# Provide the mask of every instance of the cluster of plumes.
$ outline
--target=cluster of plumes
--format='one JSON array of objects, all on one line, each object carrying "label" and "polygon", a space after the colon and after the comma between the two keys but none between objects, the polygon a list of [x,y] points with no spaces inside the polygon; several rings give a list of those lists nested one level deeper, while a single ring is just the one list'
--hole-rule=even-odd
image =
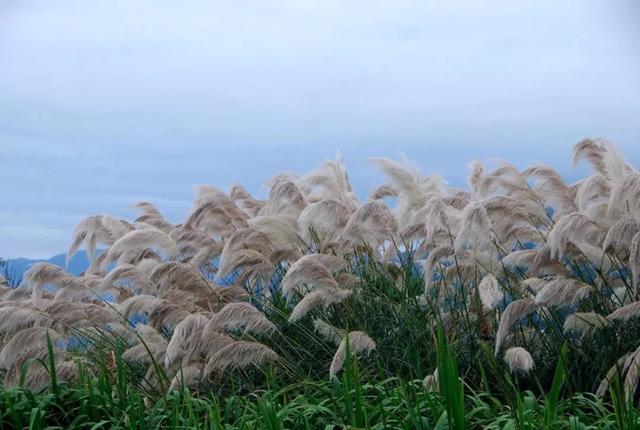
[{"label": "cluster of plumes", "polygon": [[[312,316],[334,310],[366,288],[352,269],[355,254],[362,252],[388,266],[400,265],[399,253],[411,251],[424,270],[425,290],[419,302],[435,299],[445,326],[451,312],[449,296],[462,293],[475,306],[468,311],[491,326],[495,352],[513,372],[528,373],[534,366],[535,352],[524,349],[537,334],[530,326],[548,311],[559,308],[570,310],[563,329],[581,336],[640,315],[640,173],[624,161],[611,144],[601,139],[584,139],[573,148],[573,164],[585,161],[593,167],[593,175],[568,185],[554,169],[540,164],[521,170],[503,161],[491,170],[478,161],[470,164],[469,189],[449,188],[437,175],[423,176],[412,164],[374,158],[373,162],[390,180],[372,191],[365,202],[357,200],[340,158],[304,175],[277,175],[265,183],[270,192],[265,200],[255,198],[239,184],[226,193],[211,186],[199,186],[193,208],[182,224],[170,224],[152,204],[145,202],[136,205],[142,214],[131,222],[105,215],[92,216],[81,222],[74,232],[68,258],[85,245],[92,263],[84,275],[76,277],[45,263],[32,266],[19,289],[0,286],[0,339],[5,339],[0,361],[9,381],[28,357],[40,357],[47,348],[31,340],[47,334],[55,339],[56,360],[72,375],[63,341],[80,330],[126,333],[132,344],[123,357],[149,366],[150,374],[158,364],[173,378],[172,388],[182,383],[192,385],[230,369],[278,362],[279,357],[267,344],[279,331],[265,314],[274,288],[278,288],[292,309],[287,324],[314,324],[317,334],[338,347],[329,371],[332,376],[342,368],[347,350],[366,355],[377,347],[373,339],[361,331],[346,332]],[[582,307],[595,292],[606,299],[613,313],[604,316]],[[130,317],[143,314],[147,318],[132,331]],[[38,351],[13,353],[13,348],[26,344]],[[577,278],[575,270],[603,275]],[[275,276],[286,272],[279,285],[272,285]]]}]

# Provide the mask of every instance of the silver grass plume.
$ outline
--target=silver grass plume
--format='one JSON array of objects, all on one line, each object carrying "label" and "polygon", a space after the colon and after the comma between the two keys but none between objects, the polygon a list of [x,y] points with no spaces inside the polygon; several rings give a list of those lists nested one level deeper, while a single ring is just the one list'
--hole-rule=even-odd
[{"label": "silver grass plume", "polygon": [[299,259],[289,268],[280,285],[283,296],[290,297],[296,291],[300,291],[297,287],[301,284],[305,284],[308,289],[331,288],[338,289],[338,285],[331,272],[336,272],[343,269],[347,266],[347,261],[343,259],[329,255],[323,254],[310,254],[304,256]]},{"label": "silver grass plume", "polygon": [[553,306],[560,307],[577,304],[589,296],[592,291],[592,287],[574,279],[566,278],[557,278],[550,281],[536,294],[535,301],[539,306]]},{"label": "silver grass plume", "polygon": [[199,342],[193,344],[191,349],[188,350],[183,360],[183,363],[197,362],[203,360],[206,364],[212,356],[218,351],[224,347],[236,342],[232,337],[224,333],[222,333],[212,328],[208,325],[205,325],[199,336]]},{"label": "silver grass plume", "polygon": [[510,239],[518,239],[522,241],[525,238],[517,237],[510,237],[516,232],[528,231],[530,236],[534,236],[537,231],[537,226],[544,226],[546,222],[546,214],[539,205],[532,204],[530,201],[522,201],[506,196],[492,196],[481,201],[486,210],[493,231],[498,237],[501,242],[505,242]]},{"label": "silver grass plume", "polygon": [[633,399],[637,390],[638,383],[638,379],[640,374],[640,347],[632,353],[623,385],[624,391],[627,395],[629,401]]},{"label": "silver grass plume", "polygon": [[209,375],[214,372],[223,372],[230,369],[236,369],[245,368],[249,366],[260,366],[266,363],[272,362],[276,362],[279,358],[278,354],[265,345],[257,342],[243,341],[236,341],[221,348],[212,355],[207,364],[204,371],[204,375]]},{"label": "silver grass plume", "polygon": [[514,347],[506,350],[504,355],[504,359],[512,373],[521,373],[528,374],[535,366],[533,359],[530,353],[525,349],[521,347]]},{"label": "silver grass plume", "polygon": [[[51,384],[51,378],[49,370],[43,364],[38,362],[30,367],[26,374],[24,382],[24,387],[34,392],[39,392]],[[78,380],[79,374],[78,363],[72,360],[64,361],[56,360],[55,369],[56,378],[58,382],[64,381],[65,382],[71,384]]]},{"label": "silver grass plume", "polygon": [[274,248],[278,249],[281,248],[293,247],[295,248],[304,247],[305,243],[300,240],[295,224],[295,220],[288,222],[284,219],[276,216],[257,216],[248,220],[248,224],[252,229],[260,234],[264,235]]},{"label": "silver grass plume", "polygon": [[47,313],[42,310],[35,308],[31,303],[7,302],[0,302],[0,335],[7,338],[11,337],[20,331],[32,327],[47,327],[53,325],[54,321]]},{"label": "silver grass plume", "polygon": [[266,204],[259,213],[259,215],[276,216],[293,223],[297,220],[300,214],[307,204],[305,197],[295,183],[286,179],[282,179],[275,182],[272,187]]},{"label": "silver grass plume", "polygon": [[493,309],[500,303],[501,303],[504,297],[504,293],[500,287],[498,280],[491,274],[486,274],[482,279],[478,286],[478,289],[481,302],[486,309]]},{"label": "silver grass plume", "polygon": [[138,291],[144,294],[149,294],[149,295],[157,293],[157,288],[145,274],[140,270],[138,266],[130,264],[124,264],[111,270],[108,275],[101,280],[100,289],[102,291],[106,291],[110,289],[116,281],[124,281],[131,286],[133,291]]},{"label": "silver grass plume", "polygon": [[592,138],[586,138],[577,143],[573,148],[572,157],[572,163],[574,167],[579,161],[584,159],[590,163],[593,169],[601,175],[608,178],[612,178],[629,173],[634,169],[628,165],[618,153],[614,145],[602,138],[590,139]]},{"label": "silver grass plume", "polygon": [[634,235],[631,241],[629,249],[629,265],[632,275],[632,287],[637,297],[638,293],[638,286],[640,274],[640,232]]},{"label": "silver grass plume", "polygon": [[556,223],[548,236],[548,241],[551,258],[557,259],[561,259],[566,255],[567,249],[570,243],[586,243],[586,244],[599,247],[604,236],[604,232],[600,225],[579,212],[575,212],[561,217]]},{"label": "silver grass plume", "polygon": [[213,203],[220,207],[221,209],[231,217],[240,219],[247,218],[247,216],[235,203],[232,197],[216,187],[208,185],[199,185],[195,187],[196,191],[196,198],[194,201],[194,207],[191,215],[199,209],[202,206],[208,203]]},{"label": "silver grass plume", "polygon": [[195,209],[187,219],[183,225],[187,228],[200,230],[216,238],[225,238],[229,236],[238,229],[247,227],[246,216],[231,200],[221,202],[217,201],[203,203]]},{"label": "silver grass plume", "polygon": [[209,320],[204,314],[191,314],[175,326],[171,339],[168,344],[166,352],[165,362],[165,366],[168,367],[174,362],[179,360],[189,351],[196,347],[196,343],[200,342],[200,336],[205,326]]},{"label": "silver grass plume", "polygon": [[509,304],[501,316],[496,336],[495,350],[494,352],[497,357],[504,340],[511,328],[516,322],[534,312],[540,307],[533,298],[524,298],[513,301]]},{"label": "silver grass plume", "polygon": [[55,323],[53,327],[61,333],[67,331],[72,327],[77,328],[81,328],[92,325],[101,325],[116,321],[111,311],[101,305],[88,303],[66,302],[54,302],[47,304],[44,308],[44,312],[50,316]]},{"label": "silver grass plume", "polygon": [[504,195],[512,198],[530,205],[540,205],[539,199],[527,183],[526,178],[513,166],[503,161],[500,166],[488,173],[484,175],[475,193],[478,197],[483,198],[493,195]]},{"label": "silver grass plume", "polygon": [[538,196],[546,205],[551,206],[554,210],[554,218],[557,219],[565,215],[576,212],[577,208],[572,194],[560,175],[554,170],[547,166],[533,166],[524,170],[521,174],[525,177],[534,177],[537,179],[534,190]]},{"label": "silver grass plume", "polygon": [[296,183],[300,188],[305,190],[307,195],[307,201],[310,203],[332,199],[339,201],[351,212],[356,209],[358,202],[354,192],[353,192],[340,152],[333,161],[326,161],[321,167],[310,172],[299,178]]},{"label": "silver grass plume", "polygon": [[631,245],[633,237],[640,231],[640,223],[637,219],[627,217],[619,220],[609,229],[605,237],[602,247],[603,251],[607,251],[610,247],[614,249],[615,252],[627,251]]},{"label": "silver grass plume", "polygon": [[338,346],[342,341],[345,338],[346,332],[333,326],[320,319],[314,319],[314,328],[315,332],[319,334],[322,338]]},{"label": "silver grass plume", "polygon": [[438,372],[438,368],[436,368],[433,373],[426,376],[423,380],[423,385],[428,392],[439,393],[440,391],[439,377]]},{"label": "silver grass plume", "polygon": [[128,362],[140,364],[152,365],[154,361],[161,364],[166,355],[167,343],[166,339],[158,334],[159,335],[153,337],[149,336],[143,336],[144,343],[141,342],[125,350],[122,355],[122,359]]},{"label": "silver grass plume", "polygon": [[574,331],[580,335],[585,335],[591,332],[591,331],[601,329],[611,324],[604,316],[594,312],[590,312],[582,313],[578,312],[568,316],[565,321],[563,327],[564,332]]},{"label": "silver grass plume", "polygon": [[201,381],[203,372],[203,365],[200,363],[192,363],[188,365],[180,368],[172,379],[169,388],[169,392],[182,389],[180,388],[194,388],[198,386]]},{"label": "silver grass plume", "polygon": [[426,202],[425,198],[425,194],[429,192],[435,192],[441,194],[443,190],[442,184],[437,177],[428,178],[422,177],[417,167],[412,165],[405,157],[405,166],[399,163],[389,159],[381,158],[374,158],[370,160],[392,181],[394,189],[398,190],[398,204],[394,211],[399,225],[403,227],[407,226],[411,221],[412,213],[424,206]]},{"label": "silver grass plume", "polygon": [[265,201],[255,199],[246,189],[239,184],[233,184],[229,192],[229,197],[235,202],[238,207],[250,217],[256,216],[265,204]]},{"label": "silver grass plume", "polygon": [[605,377],[601,382],[596,391],[596,396],[600,398],[604,397],[609,388],[610,382],[619,375],[624,375],[627,371],[633,359],[634,353],[628,353],[618,359],[616,363],[609,369]]},{"label": "silver grass plume", "polygon": [[543,277],[541,276],[558,275],[570,275],[564,267],[558,260],[552,257],[552,249],[549,243],[547,243],[538,249],[537,253],[528,271],[529,275]]},{"label": "silver grass plume", "polygon": [[502,263],[506,266],[527,268],[532,265],[538,252],[538,249],[525,249],[523,250],[518,250],[510,252],[509,254],[502,258]]},{"label": "silver grass plume", "polygon": [[176,243],[183,258],[190,258],[194,265],[198,266],[205,263],[209,260],[219,256],[223,248],[223,243],[216,241],[203,231],[183,226],[179,226],[172,230],[169,235]]},{"label": "silver grass plume", "polygon": [[461,219],[461,214],[458,209],[447,204],[445,198],[439,197],[434,197],[429,200],[425,207],[416,213],[416,218],[422,218],[424,222],[425,240],[428,243],[433,242],[437,233],[442,233],[444,237],[449,237],[449,235],[458,231],[460,227]]},{"label": "silver grass plume", "polygon": [[187,291],[199,295],[206,295],[211,293],[214,286],[201,275],[191,264],[174,261],[158,264],[151,273],[149,278],[153,284],[157,287],[159,293],[162,297],[170,291],[177,290]]},{"label": "silver grass plume", "polygon": [[344,238],[359,245],[365,244],[375,248],[385,241],[396,237],[398,230],[398,226],[396,221],[388,207],[383,203],[379,201],[370,201],[359,207],[350,217],[344,229],[343,234]]},{"label": "silver grass plume", "polygon": [[165,300],[154,296],[140,294],[142,295],[135,295],[116,305],[113,305],[122,316],[126,319],[128,319],[130,315],[139,314],[150,314],[160,305],[166,302]]},{"label": "silver grass plume", "polygon": [[288,320],[289,323],[296,322],[305,317],[308,313],[317,308],[322,307],[326,307],[330,305],[340,303],[352,294],[352,290],[335,289],[330,287],[328,288],[322,288],[311,292],[305,295],[295,306]]},{"label": "silver grass plume", "polygon": [[174,327],[190,314],[190,311],[201,311],[202,309],[194,305],[193,302],[192,297],[190,297],[190,305],[181,301],[179,305],[173,302],[174,297],[169,297],[172,301],[165,299],[160,302],[150,310],[149,317],[149,325],[153,327],[157,330],[161,330],[165,327]]},{"label": "silver grass plume", "polygon": [[63,269],[50,263],[41,262],[33,265],[24,273],[23,282],[32,287],[32,298],[35,306],[39,306],[43,296],[43,290],[45,285],[50,284],[55,286],[60,289],[67,288],[83,289],[84,285],[81,279],[74,276],[68,273]]},{"label": "silver grass plume", "polygon": [[133,222],[140,223],[145,223],[150,225],[168,234],[175,228],[171,223],[167,222],[160,212],[152,203],[143,201],[135,204],[134,207],[140,210],[142,214]]},{"label": "silver grass plume", "polygon": [[331,199],[329,200],[322,200],[308,205],[300,214],[298,218],[298,223],[301,236],[309,243],[312,239],[312,232],[318,235],[321,240],[326,241],[335,240],[343,230],[347,222],[351,212],[345,205],[338,200]]},{"label": "silver grass plume", "polygon": [[66,262],[68,264],[81,246],[85,241],[87,244],[87,252],[89,260],[93,262],[98,244],[111,245],[118,239],[134,229],[132,225],[124,220],[106,215],[95,215],[87,218],[80,222],[75,229],[73,235],[72,243],[67,251]]},{"label": "silver grass plume", "polygon": [[632,215],[638,216],[640,212],[640,173],[635,171],[621,177],[614,181],[609,198],[607,215],[610,220],[615,220]]},{"label": "silver grass plume", "polygon": [[219,312],[213,315],[207,324],[207,330],[222,331],[234,331],[241,330],[258,334],[265,333],[270,333],[276,330],[275,325],[260,311],[248,303],[229,303],[222,308]]},{"label": "silver grass plume", "polygon": [[139,261],[137,257],[147,250],[161,251],[165,258],[172,259],[178,256],[180,252],[174,240],[161,230],[155,229],[145,229],[143,230],[135,230],[128,233],[116,241],[108,250],[107,255],[103,264],[108,264],[113,261],[117,260],[119,264],[132,263]]},{"label": "silver grass plume", "polygon": [[482,184],[484,176],[484,167],[483,163],[477,160],[475,160],[468,164],[469,175],[468,176],[468,182],[469,188],[473,193],[476,197],[480,197],[480,188]]},{"label": "silver grass plume", "polygon": [[495,236],[485,207],[479,202],[471,202],[465,209],[462,214],[462,220],[460,229],[457,234],[454,243],[454,248],[457,252],[470,248],[476,250],[488,250],[494,247]]},{"label": "silver grass plume", "polygon": [[397,198],[399,195],[399,190],[395,188],[392,184],[384,184],[377,187],[369,194],[369,200],[379,200],[383,199],[387,197]]},{"label": "silver grass plume", "polygon": [[578,183],[575,200],[579,211],[583,213],[591,219],[606,220],[608,219],[607,215],[611,185],[610,181],[602,175],[594,175]]},{"label": "silver grass plume", "polygon": [[13,366],[22,364],[28,359],[45,359],[47,356],[47,333],[53,346],[57,351],[56,342],[62,338],[56,331],[43,327],[32,327],[18,332],[6,343],[0,351],[0,369],[8,370]]},{"label": "silver grass plume", "polygon": [[[346,336],[349,340],[349,350],[352,355],[357,355],[368,354],[376,348],[376,344],[365,332],[359,331],[352,331]],[[331,378],[343,368],[346,357],[346,343],[347,339],[345,338],[340,343],[331,363],[329,372]]]},{"label": "silver grass plume", "polygon": [[431,290],[433,281],[434,270],[436,265],[441,259],[450,257],[450,256],[454,255],[454,249],[450,246],[438,246],[430,252],[424,264],[425,295],[429,294]]},{"label": "silver grass plume", "polygon": [[636,301],[619,308],[608,315],[607,319],[611,321],[627,321],[633,318],[640,316],[640,301]]}]

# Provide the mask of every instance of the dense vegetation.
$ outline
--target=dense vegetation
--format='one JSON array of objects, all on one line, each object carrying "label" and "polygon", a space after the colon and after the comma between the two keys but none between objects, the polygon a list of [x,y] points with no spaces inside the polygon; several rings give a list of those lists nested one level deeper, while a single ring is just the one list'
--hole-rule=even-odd
[{"label": "dense vegetation", "polygon": [[26,273],[20,286],[0,286],[0,369],[6,390],[0,393],[0,418],[6,427],[99,427],[316,428],[348,427],[359,428],[635,428],[638,424],[637,391],[639,370],[640,174],[605,141],[585,139],[574,147],[573,161],[588,160],[595,174],[568,186],[552,168],[536,165],[521,171],[505,162],[490,170],[480,163],[472,163],[468,190],[447,188],[437,176],[422,176],[416,168],[384,159],[372,160],[391,180],[373,191],[366,202],[357,201],[340,159],[302,176],[278,175],[266,183],[271,190],[267,201],[257,200],[238,184],[227,193],[201,185],[191,213],[181,225],[170,224],[150,202],[139,203],[143,215],[131,222],[105,215],[91,216],[76,227],[68,257],[85,244],[93,263],[84,275],[76,277],[49,263],[37,263]]}]

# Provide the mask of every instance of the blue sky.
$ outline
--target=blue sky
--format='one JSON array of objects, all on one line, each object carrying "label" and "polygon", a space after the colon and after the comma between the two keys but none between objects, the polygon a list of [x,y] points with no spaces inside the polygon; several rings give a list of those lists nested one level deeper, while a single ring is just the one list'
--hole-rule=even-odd
[{"label": "blue sky", "polygon": [[225,189],[237,181],[256,193],[267,178],[280,171],[304,172],[341,150],[360,196],[383,180],[366,161],[367,157],[407,155],[426,172],[438,171],[453,184],[465,184],[467,162],[475,159],[504,158],[521,166],[541,160],[555,166],[569,178],[574,175],[569,160],[571,145],[586,136],[611,138],[634,165],[640,165],[640,28],[640,5],[633,0],[513,1],[244,1],[240,2],[139,0],[71,1],[2,0],[0,10],[0,181],[4,185],[0,208],[0,257],[46,257],[66,250],[74,225],[89,214],[106,213],[128,217],[135,215],[129,205],[143,198],[153,201],[175,222],[189,210],[195,184],[213,184]]}]

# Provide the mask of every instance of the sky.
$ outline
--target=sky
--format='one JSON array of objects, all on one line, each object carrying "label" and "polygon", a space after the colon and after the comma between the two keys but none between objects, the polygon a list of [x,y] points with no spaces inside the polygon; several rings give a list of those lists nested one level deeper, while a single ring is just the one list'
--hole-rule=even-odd
[{"label": "sky", "polygon": [[77,0],[0,0],[0,184],[0,257],[46,257],[66,251],[75,225],[88,215],[103,213],[130,218],[136,216],[131,204],[144,199],[154,202],[172,222],[180,222],[191,208],[195,184],[210,184],[226,190],[236,181],[262,197],[266,194],[260,185],[277,172],[306,172],[341,151],[357,193],[363,197],[384,179],[366,159],[379,156],[397,158],[404,154],[426,173],[438,172],[453,185],[464,185],[470,160],[505,159],[520,167],[542,161],[555,167],[569,179],[588,172],[585,166],[572,171],[570,159],[571,146],[584,137],[605,137],[614,142],[633,165],[640,166],[640,26],[640,3],[633,0],[428,1],[269,0],[261,1]]}]

